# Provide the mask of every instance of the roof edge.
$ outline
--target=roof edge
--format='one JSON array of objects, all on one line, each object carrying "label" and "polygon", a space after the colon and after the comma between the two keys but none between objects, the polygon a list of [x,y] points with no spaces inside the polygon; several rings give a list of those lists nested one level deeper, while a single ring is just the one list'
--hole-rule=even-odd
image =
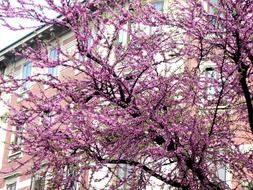
[{"label": "roof edge", "polygon": [[22,37],[9,45],[6,47],[0,50],[0,59],[1,61],[1,57],[5,54],[13,50],[22,44],[25,43],[33,38],[44,31],[50,28],[51,27],[53,26],[51,25],[44,25],[40,27],[27,34],[23,37]]}]

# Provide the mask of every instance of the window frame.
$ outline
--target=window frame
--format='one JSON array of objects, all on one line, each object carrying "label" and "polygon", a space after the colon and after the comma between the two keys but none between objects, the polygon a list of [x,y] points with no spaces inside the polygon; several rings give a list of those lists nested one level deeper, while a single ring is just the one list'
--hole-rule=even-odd
[{"label": "window frame", "polygon": [[[49,55],[48,53],[49,59],[49,60],[55,62],[53,61],[58,61],[59,59],[59,52],[56,47],[51,47],[49,50]],[[57,77],[59,74],[59,65],[52,67],[48,67],[47,70],[47,74],[51,75],[52,76]]]},{"label": "window frame", "polygon": [[6,190],[16,190],[17,188],[17,182],[16,181],[11,183],[6,184]]},{"label": "window frame", "polygon": [[217,175],[220,180],[224,182],[226,182],[228,179],[227,174],[228,176],[227,171],[228,173],[226,165],[220,165],[217,169]]},{"label": "window frame", "polygon": [[[164,12],[164,7],[165,1],[163,0],[153,0],[155,1],[151,1],[150,3],[156,11]],[[149,26],[149,34],[154,34],[156,30],[162,30],[162,26]],[[158,7],[160,3],[161,7],[162,8],[158,8],[156,6],[158,3]]]},{"label": "window frame", "polygon": [[[64,169],[64,177],[67,178],[72,175],[75,175],[76,173],[75,168],[74,170],[73,166],[70,165],[66,165]],[[71,187],[70,188],[69,186],[70,190],[79,190],[80,188],[80,182],[78,178],[77,180],[73,181],[73,183]]]},{"label": "window frame", "polygon": [[[22,142],[22,138],[17,136],[16,132],[17,132],[17,128],[16,126],[11,135],[11,139],[10,144],[13,146],[17,146],[21,145]],[[12,160],[20,157],[22,152],[20,151],[22,150],[20,146],[18,149],[12,149],[14,148],[9,149],[9,154],[8,156],[10,162]],[[18,130],[18,131],[22,133],[23,127],[20,127]]]},{"label": "window frame", "polygon": [[[129,173],[132,173],[133,166],[131,166],[127,164],[118,164],[117,167],[117,174],[116,172],[118,180],[123,181],[127,180],[131,174]],[[123,189],[128,189],[129,187],[130,186],[126,183],[122,185],[123,187]]]},{"label": "window frame", "polygon": [[[158,11],[159,11],[163,12],[164,10],[164,5],[165,1],[163,0],[155,0],[150,2],[153,7]],[[157,4],[161,4],[162,5],[161,9],[156,9],[158,8],[154,5]]]},{"label": "window frame", "polygon": [[[207,66],[204,71],[205,73],[205,77],[207,80],[210,79],[216,79],[217,77],[217,71],[216,71],[214,66]],[[211,83],[207,81],[206,89],[207,97],[208,100],[212,100],[215,95],[215,87]]]},{"label": "window frame", "polygon": [[[22,63],[21,76],[22,80],[27,80],[28,78],[32,76],[32,72],[33,68],[32,62],[28,61],[26,62],[23,64]],[[24,81],[23,85],[22,86],[22,91],[28,90],[31,86],[31,81]]]},{"label": "window frame", "polygon": [[[43,176],[39,174],[36,174],[32,176],[31,183],[31,190],[42,190],[46,189],[46,176]],[[37,189],[36,185],[40,185],[39,186]],[[39,184],[35,184],[38,182],[39,180]]]},{"label": "window frame", "polygon": [[128,23],[122,26],[122,27],[118,32],[118,41],[117,39],[118,43],[119,43],[123,45],[126,45],[128,41],[129,36],[128,31],[129,28],[130,30],[130,24]]}]

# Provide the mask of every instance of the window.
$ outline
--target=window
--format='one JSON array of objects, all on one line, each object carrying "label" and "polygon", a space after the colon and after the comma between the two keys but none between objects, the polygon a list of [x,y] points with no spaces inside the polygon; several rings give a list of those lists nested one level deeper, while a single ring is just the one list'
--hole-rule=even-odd
[{"label": "window", "polygon": [[20,136],[22,131],[21,127],[19,127],[17,126],[13,135],[13,137],[11,143],[12,147],[11,154],[14,154],[20,151],[20,147],[22,140]]},{"label": "window", "polygon": [[58,52],[56,48],[52,48],[50,51],[50,56],[49,54],[50,58],[51,61],[56,61],[58,58],[59,57]]},{"label": "window", "polygon": [[128,38],[127,31],[127,26],[128,28],[127,24],[123,26],[122,29],[119,30],[118,35],[118,42],[124,44],[128,43],[127,42],[127,36]]},{"label": "window", "polygon": [[[29,76],[30,78],[32,71],[32,63],[28,62],[23,65],[22,74],[22,79],[27,80]],[[23,85],[23,89],[25,89],[25,90],[29,88],[30,86],[30,85],[29,81],[25,81]]]},{"label": "window", "polygon": [[209,14],[213,15],[212,16],[212,17],[211,21],[213,26],[216,27],[217,25],[217,17],[220,16],[222,16],[218,14],[218,11],[216,7],[214,7],[219,5],[219,1],[217,0],[212,0],[209,2],[213,5],[209,5]]},{"label": "window", "polygon": [[[83,31],[81,32],[82,36],[82,38],[81,36],[79,40],[79,44],[82,48],[81,49],[85,51],[90,49],[92,47],[93,41],[92,37],[92,33],[86,33]],[[82,54],[81,52],[80,54]]]},{"label": "window", "polygon": [[127,165],[125,164],[119,164],[118,170],[117,174],[118,172],[118,175],[119,179],[123,180],[127,175]]},{"label": "window", "polygon": [[88,58],[80,53],[78,53],[78,56],[79,64],[77,64],[77,67],[79,67],[74,70],[74,74],[76,75],[82,72],[82,70],[86,69],[85,68],[84,63],[85,65],[84,61],[88,60],[86,59]]},{"label": "window", "polygon": [[216,77],[216,72],[213,67],[208,67],[204,70],[206,71],[207,83],[207,93],[209,101],[211,98],[212,100],[212,98],[215,94],[215,89],[214,80],[217,76]]},{"label": "window", "polygon": [[[32,177],[31,183],[30,190],[45,190],[49,188],[47,183],[50,178],[52,177],[52,173],[51,173],[47,170],[49,169],[47,164],[48,162],[46,161],[42,163],[41,164],[39,169],[38,167]],[[32,168],[33,170],[36,168]]]},{"label": "window", "polygon": [[202,89],[204,90],[203,93],[205,100],[209,101],[209,106],[213,106],[218,103],[218,101],[216,100],[220,99],[219,101],[219,105],[218,106],[220,110],[225,109],[228,104],[229,100],[227,96],[226,98],[224,92],[223,93],[222,88],[224,88],[224,84],[223,84],[226,79],[221,74],[222,71],[218,70],[221,69],[215,65],[210,63],[212,65],[208,65],[208,66],[203,68],[203,79],[204,79],[202,84],[204,88]]},{"label": "window", "polygon": [[[133,167],[126,164],[119,164],[117,170],[117,175],[119,179],[120,180],[122,181],[126,181],[127,182],[131,172],[132,172]],[[129,188],[128,184],[123,184],[123,187],[121,188],[125,189],[129,189]]]},{"label": "window", "polygon": [[7,184],[7,186],[6,190],[16,190],[16,182],[9,184]]},{"label": "window", "polygon": [[91,48],[92,46],[93,41],[91,37],[89,37],[88,40],[88,48]]},{"label": "window", "polygon": [[[153,7],[158,11],[163,11],[164,1],[156,1],[152,2]],[[157,29],[161,29],[161,26],[158,27],[156,26],[157,27],[153,26],[151,27],[150,28],[150,32],[148,33],[153,34],[154,34]],[[153,18],[151,18],[154,23],[155,21],[155,19]]]},{"label": "window", "polygon": [[[59,54],[56,48],[52,48],[50,51],[49,56],[50,60],[53,61],[57,61],[59,57]],[[55,67],[49,67],[48,70],[48,74],[52,75],[53,76],[57,76],[58,74],[58,66],[53,66]]]},{"label": "window", "polygon": [[227,173],[226,168],[225,166],[221,166],[220,168],[219,166],[217,173],[220,180],[226,182],[227,178],[226,177],[226,171]]},{"label": "window", "polygon": [[157,11],[163,11],[163,9],[164,1],[156,1],[152,3],[152,4]]},{"label": "window", "polygon": [[[80,39],[79,44],[80,42],[81,47],[84,47],[80,49],[83,51],[87,51],[92,47],[93,41],[91,36],[86,36],[84,32],[80,32],[82,33],[84,37],[83,38],[85,39]],[[78,57],[80,61],[82,61],[86,60],[87,56],[86,58],[86,53],[88,52],[79,52]]]},{"label": "window", "polygon": [[[81,69],[75,69],[74,74],[76,75],[80,73],[81,73],[81,71],[85,69],[84,64],[84,62],[88,60],[87,55],[86,57],[86,52],[80,52],[76,55],[78,55],[79,64],[77,66]],[[92,47],[93,41],[91,37],[89,37],[87,43],[84,41],[82,41],[80,42],[83,47],[85,47],[84,50],[86,49],[87,50]],[[84,35],[84,32],[81,33]]]},{"label": "window", "polygon": [[48,110],[44,110],[42,118],[42,121],[45,126],[45,124],[48,125],[53,125],[55,121],[55,114],[57,114],[53,111]]},{"label": "window", "polygon": [[36,175],[32,178],[32,185],[31,190],[44,190],[45,188],[45,176],[43,176],[38,174]]},{"label": "window", "polygon": [[71,190],[78,190],[79,188],[79,183],[77,179],[74,179],[78,177],[76,172],[74,166],[71,166],[69,165],[65,167],[65,177],[70,179],[68,186],[68,189]]},{"label": "window", "polygon": [[[215,7],[213,7],[211,6],[209,11],[211,14],[215,14],[216,12],[216,11]],[[210,2],[215,5],[218,5],[218,0],[211,0]]]},{"label": "window", "polygon": [[124,35],[125,31],[121,29],[118,34],[119,36],[118,41],[120,42],[118,43],[123,43],[125,34]]},{"label": "window", "polygon": [[21,131],[21,127],[16,127],[15,137],[14,138],[13,143],[14,145],[18,145],[21,144],[21,139],[19,135],[20,135]]},{"label": "window", "polygon": [[85,56],[79,53],[78,55],[78,59],[81,63],[82,62],[85,60]]}]

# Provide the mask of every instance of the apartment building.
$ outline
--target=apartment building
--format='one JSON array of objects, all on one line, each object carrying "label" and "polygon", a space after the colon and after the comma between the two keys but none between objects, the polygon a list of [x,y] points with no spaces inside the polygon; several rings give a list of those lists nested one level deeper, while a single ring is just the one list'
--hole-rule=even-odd
[{"label": "apartment building", "polygon": [[[45,68],[42,69],[33,67],[33,63],[15,54],[14,52],[22,51],[24,46],[34,47],[36,38],[37,39],[44,41],[48,49],[48,55],[49,59],[54,60],[60,59],[60,56],[56,47],[61,47],[62,51],[70,55],[76,50],[77,43],[73,33],[64,27],[54,26],[44,26],[32,32],[1,50],[0,51],[0,70],[3,75],[10,75],[17,79],[26,79],[31,76],[40,73],[49,74],[63,80],[67,78],[77,77],[82,77],[82,73],[77,70],[60,66]],[[45,176],[43,177],[36,173],[32,174],[27,174],[26,171],[33,167],[32,162],[25,161],[31,159],[22,153],[22,150],[12,148],[13,145],[19,145],[21,139],[14,133],[18,130],[6,122],[6,117],[8,114],[8,110],[6,106],[3,102],[0,102],[1,107],[0,112],[0,160],[0,190],[39,190],[46,189]],[[30,90],[35,92],[44,89],[47,94],[53,93],[51,89],[46,86],[38,86],[38,84],[31,82],[26,82],[18,92],[22,96],[26,96],[26,90]],[[23,101],[22,97],[12,96],[7,95],[4,91],[1,95],[3,100],[16,107]],[[127,34],[123,29],[119,34],[119,42],[123,43],[127,43]],[[162,11],[165,3],[163,0],[154,1],[154,5],[156,9]],[[98,179],[103,178],[107,171],[103,169],[96,174]],[[94,182],[94,187],[102,187],[106,182],[101,181],[99,182]],[[83,189],[80,185],[75,184],[72,190]],[[120,169],[119,175],[125,176],[125,170]],[[25,165],[19,165],[19,162],[25,162]],[[88,178],[88,174],[84,174],[84,178]]]},{"label": "apartment building", "polygon": [[[12,50],[16,50],[22,46],[22,44],[27,43],[32,46],[34,42],[34,38],[37,37],[46,41],[51,44],[54,44],[53,40],[55,36],[59,37],[59,43],[68,50],[69,50],[75,46],[75,40],[72,34],[68,30],[57,27],[49,26],[45,26],[29,34],[7,47],[1,50],[1,66],[5,67],[3,72],[7,75],[11,75],[15,78],[20,79],[24,79],[39,72],[47,73],[59,77],[63,76],[75,75],[74,71],[68,71],[63,69],[59,67],[52,67],[45,69],[35,69],[30,62],[21,57],[15,56],[12,52]],[[23,155],[21,150],[17,149],[17,150],[10,148],[10,144],[15,145],[20,143],[20,138],[16,136],[12,131],[20,130],[18,129],[14,129],[6,123],[5,117],[7,113],[7,109],[1,109],[1,131],[1,146],[0,151],[1,165],[0,189],[5,190],[26,190],[31,189],[38,190],[43,188],[42,182],[40,178],[33,178],[30,174],[26,175],[24,174],[28,168],[33,166],[29,163],[24,166],[19,167],[15,161],[15,160],[19,159],[23,161],[28,158],[24,155]],[[2,95],[3,99],[7,101],[12,105],[18,105],[22,100],[21,98],[13,97],[6,96],[3,91]],[[57,59],[59,55],[58,54],[56,49],[53,45],[49,46],[49,55],[48,55],[50,59]],[[25,89],[36,90],[36,84],[27,82],[20,91],[19,93],[25,93]],[[44,87],[46,92],[51,90]],[[1,108],[6,108],[3,104]],[[18,167],[17,170],[14,168]]]},{"label": "apartment building", "polygon": [[[31,76],[42,73],[46,75],[48,74],[61,80],[65,80],[69,78],[77,78],[85,76],[80,71],[72,68],[68,68],[61,66],[42,68],[34,67],[33,63],[15,54],[13,50],[17,51],[22,50],[24,44],[33,47],[35,43],[35,38],[44,41],[48,50],[48,58],[51,60],[61,59],[60,55],[57,49],[59,46],[63,52],[71,56],[75,56],[79,59],[84,59],[80,54],[74,55],[74,53],[77,47],[77,42],[73,33],[65,28],[57,26],[45,26],[28,34],[0,51],[0,55],[1,59],[0,64],[2,74],[12,76],[16,79],[26,79]],[[32,162],[28,161],[31,158],[21,152],[22,150],[13,148],[11,147],[20,144],[21,140],[16,134],[17,129],[7,123],[6,118],[8,111],[6,105],[2,102],[0,102],[1,106],[0,115],[0,127],[1,125],[0,134],[0,190],[42,190],[47,188],[46,183],[46,177],[38,172],[26,174],[27,170],[30,170],[33,166]],[[2,99],[17,108],[23,101],[22,97],[26,97],[26,91],[28,90],[39,93],[41,89],[48,95],[53,94],[53,90],[48,85],[39,85],[35,82],[25,82],[17,93],[22,96],[9,96],[3,91],[1,95]],[[106,170],[102,169],[101,171],[96,173],[98,179],[103,178],[106,174]],[[125,32],[121,32],[118,40],[126,41],[127,36]],[[71,188],[72,190],[85,189],[80,184],[76,183]],[[98,188],[107,182],[94,182],[93,186]],[[89,171],[83,175],[84,180],[88,180]],[[23,166],[18,163],[25,163]]]}]

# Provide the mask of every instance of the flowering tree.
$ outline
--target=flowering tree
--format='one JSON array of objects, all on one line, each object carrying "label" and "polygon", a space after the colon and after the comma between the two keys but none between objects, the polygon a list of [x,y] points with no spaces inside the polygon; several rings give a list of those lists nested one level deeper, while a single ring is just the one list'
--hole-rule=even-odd
[{"label": "flowering tree", "polygon": [[[76,50],[68,54],[61,45],[56,46],[57,56],[53,59],[48,58],[48,50],[43,39],[35,38],[35,45],[24,45],[23,49],[15,52],[16,56],[21,56],[32,62],[34,68],[48,68],[59,67],[77,71],[79,76],[56,76],[52,73],[46,74],[37,73],[26,78],[18,79],[11,76],[1,77],[1,90],[21,100],[16,105],[8,104],[10,110],[9,123],[17,128],[23,128],[16,133],[23,141],[19,144],[34,166],[29,172],[40,170],[42,163],[47,163],[45,167],[49,176],[48,187],[70,189],[78,182],[86,189],[144,189],[156,186],[161,189],[171,187],[178,189],[227,189],[231,188],[221,175],[221,169],[225,168],[233,177],[235,188],[248,181],[252,167],[252,152],[241,152],[240,143],[252,144],[253,119],[252,96],[252,50],[251,46],[252,34],[251,30],[253,5],[248,1],[222,1],[218,4],[210,2],[189,1],[183,3],[175,0],[167,8],[169,13],[163,13],[147,3],[123,0],[114,1],[88,0],[83,2],[63,0],[59,2],[48,0],[42,3],[20,0],[15,4],[5,0],[0,3],[1,23],[13,29],[23,29],[23,26],[11,26],[7,20],[11,18],[23,18],[37,21],[41,24],[56,26],[73,33],[76,40]],[[25,89],[25,95],[20,93],[20,88],[27,88],[27,82],[34,84],[31,89]],[[62,16],[55,18],[50,18],[48,12],[53,12]],[[103,176],[96,175],[98,171],[103,171]],[[28,161],[17,160],[21,165]],[[53,41],[57,44],[58,38],[54,36]],[[83,175],[89,171],[88,178]]]}]

